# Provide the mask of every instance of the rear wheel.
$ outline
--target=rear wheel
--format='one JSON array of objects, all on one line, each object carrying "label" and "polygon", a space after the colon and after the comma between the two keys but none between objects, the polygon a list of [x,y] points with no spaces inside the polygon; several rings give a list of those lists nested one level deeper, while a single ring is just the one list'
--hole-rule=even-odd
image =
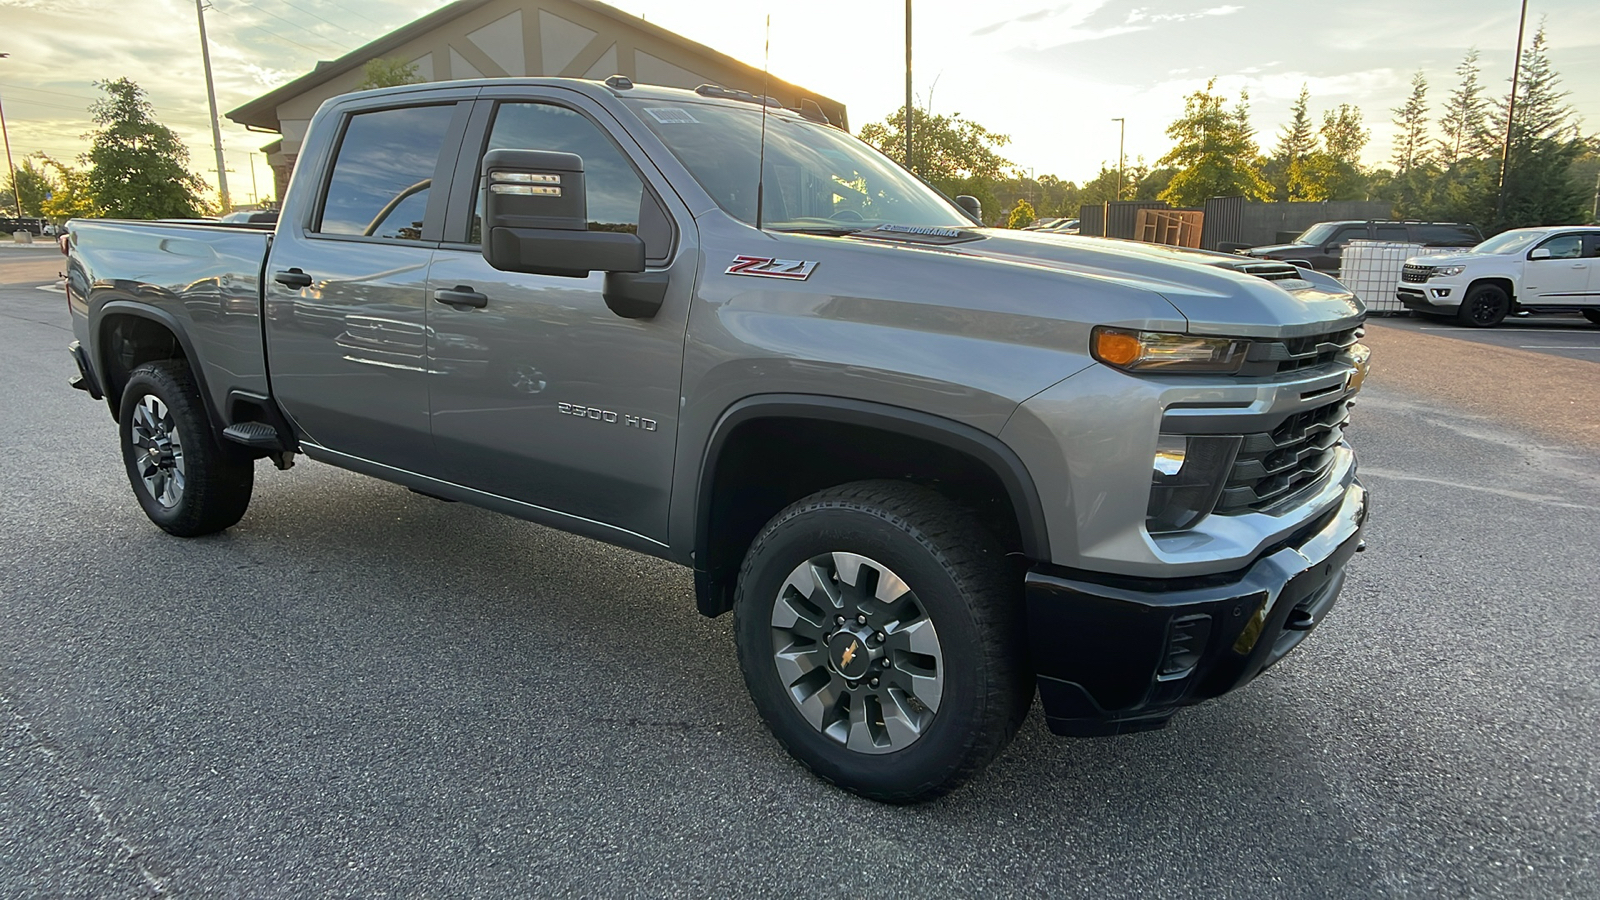
[{"label": "rear wheel", "polygon": [[740,663],[758,711],[789,752],[819,776],[854,793],[889,802],[914,802],[942,795],[978,772],[1008,743],[1026,713],[1034,689],[1022,634],[1020,585],[994,541],[954,504],[933,491],[903,482],[862,482],[820,492],[791,505],[770,521],[749,549],[740,578],[734,613]]},{"label": "rear wheel", "polygon": [[132,371],[121,400],[119,423],[122,451],[131,487],[150,520],[173,535],[189,537],[218,532],[238,522],[248,507],[253,487],[253,462],[218,444],[198,390],[186,364],[172,359],[143,364]]},{"label": "rear wheel", "polygon": [[1600,326],[1600,309],[1584,309],[1581,314],[1592,324]]},{"label": "rear wheel", "polygon": [[1458,323],[1472,327],[1490,327],[1500,324],[1511,311],[1511,298],[1505,290],[1496,285],[1486,284],[1471,288],[1464,298],[1457,314]]}]

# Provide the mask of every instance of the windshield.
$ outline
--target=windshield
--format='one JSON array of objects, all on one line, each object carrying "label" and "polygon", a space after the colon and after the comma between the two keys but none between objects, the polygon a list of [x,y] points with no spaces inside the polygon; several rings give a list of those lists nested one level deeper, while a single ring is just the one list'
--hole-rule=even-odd
[{"label": "windshield", "polygon": [[[968,227],[974,224],[945,199],[866,144],[837,129],[782,114],[768,114],[766,124],[762,226],[776,231],[857,231],[881,225]],[[639,99],[627,101],[642,121],[663,141],[725,212],[748,224],[756,224],[757,160],[761,152],[761,107],[744,108],[688,102]]]},{"label": "windshield", "polygon": [[1294,240],[1293,244],[1320,245],[1331,236],[1336,227],[1336,223],[1318,223],[1305,231]]},{"label": "windshield", "polygon": [[1488,254],[1511,254],[1519,252],[1543,237],[1546,232],[1538,231],[1533,232],[1513,231],[1506,232],[1484,241],[1473,248],[1473,252]]}]

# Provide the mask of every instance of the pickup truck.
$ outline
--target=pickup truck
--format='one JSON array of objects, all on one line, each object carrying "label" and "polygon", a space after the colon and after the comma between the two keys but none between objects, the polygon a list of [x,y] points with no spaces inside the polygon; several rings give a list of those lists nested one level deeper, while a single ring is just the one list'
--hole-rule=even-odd
[{"label": "pickup truck", "polygon": [[65,241],[77,386],[110,406],[134,496],[154,524],[179,537],[226,530],[246,513],[258,460],[286,469],[298,455],[689,566],[699,614],[734,613],[735,649],[756,709],[785,748],[824,780],[877,800],[911,803],[944,793],[982,769],[1007,743],[1038,696],[1053,732],[1091,737],[1160,727],[1179,709],[1244,685],[1299,644],[1333,604],[1361,539],[1368,503],[1343,429],[1367,368],[1362,304],[1332,278],[1281,263],[1134,243],[984,228],[959,205],[816,114],[723,88],[666,89],[610,80],[502,79],[394,87],[333,98],[314,117],[276,226],[75,220]]},{"label": "pickup truck", "polygon": [[1600,226],[1556,226],[1508,230],[1462,253],[1409,259],[1404,263],[1395,296],[1410,310],[1433,316],[1453,316],[1458,323],[1471,327],[1494,327],[1513,314],[1581,314],[1592,323],[1600,326]]}]

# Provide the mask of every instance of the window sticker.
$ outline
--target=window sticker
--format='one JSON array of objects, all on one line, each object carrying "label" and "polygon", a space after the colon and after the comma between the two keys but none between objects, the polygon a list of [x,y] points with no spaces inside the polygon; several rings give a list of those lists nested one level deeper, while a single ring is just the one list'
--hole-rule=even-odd
[{"label": "window sticker", "polygon": [[680,108],[646,108],[645,111],[662,124],[686,124],[690,123],[699,124],[698,120],[693,117],[687,110]]}]

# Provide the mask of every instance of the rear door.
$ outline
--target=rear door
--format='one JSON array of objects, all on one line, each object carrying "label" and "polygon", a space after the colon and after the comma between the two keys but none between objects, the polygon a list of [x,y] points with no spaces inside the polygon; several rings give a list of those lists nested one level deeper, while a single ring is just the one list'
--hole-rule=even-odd
[{"label": "rear door", "polygon": [[[604,107],[568,89],[487,88],[477,106],[452,195],[448,239],[436,255],[429,281],[430,293],[466,290],[484,295],[481,309],[432,301],[427,306],[433,434],[449,479],[465,486],[664,542],[673,466],[685,332],[696,262],[692,222],[687,211]],[[492,149],[550,150],[577,154],[584,163],[589,230],[632,231],[645,240],[648,270],[668,277],[666,300],[658,313],[650,319],[622,318],[608,308],[603,294],[608,276],[598,272],[579,278],[499,272],[488,265],[479,246],[482,201],[477,162]]]},{"label": "rear door", "polygon": [[351,107],[337,119],[320,119],[303,156],[297,186],[308,177],[320,179],[316,190],[286,211],[268,261],[266,293],[266,337],[273,394],[309,442],[333,451],[411,471],[429,472],[434,462],[429,418],[425,312],[427,273],[440,239],[453,164],[470,112],[472,91],[428,91],[425,104],[411,96],[408,105],[396,106],[393,97]]}]

